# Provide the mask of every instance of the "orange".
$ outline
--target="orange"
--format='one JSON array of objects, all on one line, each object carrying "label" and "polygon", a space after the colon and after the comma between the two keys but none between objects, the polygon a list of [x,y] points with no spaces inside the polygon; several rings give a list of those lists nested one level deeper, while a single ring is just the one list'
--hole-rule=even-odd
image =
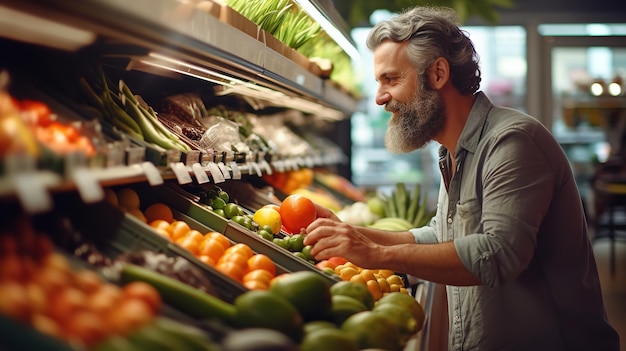
[{"label": "orange", "polygon": [[224,254],[225,250],[222,244],[218,239],[212,238],[207,238],[205,237],[199,245],[199,254],[207,256],[211,258],[216,263],[223,254]]},{"label": "orange", "polygon": [[204,238],[203,234],[196,230],[192,229],[191,230],[187,232],[184,236],[186,238],[190,238],[194,240],[195,242],[199,244]]},{"label": "orange", "polygon": [[140,209],[140,199],[136,191],[130,188],[122,188],[117,191],[118,204],[122,208],[126,210],[136,209]]},{"label": "orange", "polygon": [[172,239],[175,241],[182,237],[190,231],[191,229],[187,223],[183,221],[174,220],[171,224],[170,223],[169,229]]},{"label": "orange", "polygon": [[248,271],[248,269],[247,262],[248,258],[240,253],[236,252],[232,252],[230,253],[226,252],[221,256],[217,262],[218,264],[222,262],[231,262],[235,263],[241,267],[244,271],[244,273]]},{"label": "orange", "polygon": [[260,281],[264,283],[269,287],[274,276],[269,272],[267,270],[261,269],[254,269],[256,270],[251,270],[243,276],[243,280],[244,282],[253,280]]},{"label": "orange", "polygon": [[153,203],[145,209],[144,214],[147,220],[151,222],[158,219],[164,220],[171,223],[174,219],[172,211],[169,206],[163,203]]},{"label": "orange", "polygon": [[215,260],[209,256],[200,254],[198,257],[198,259],[206,264],[211,266],[215,266],[216,264]]},{"label": "orange", "polygon": [[237,281],[242,281],[243,276],[245,271],[240,265],[235,262],[229,261],[225,261],[221,262],[218,262],[215,268],[222,273],[228,276]]},{"label": "orange", "polygon": [[286,197],[281,204],[280,209],[280,215],[283,227],[290,233],[299,233],[302,228],[306,228],[310,224],[316,219],[316,212],[314,204],[311,200],[304,196],[299,194],[293,194]]},{"label": "orange", "polygon": [[276,273],[276,268],[275,264],[271,258],[263,254],[256,254],[248,259],[247,264],[250,271],[258,269],[267,270],[273,277]]},{"label": "orange", "polygon": [[187,238],[181,238],[179,245],[191,252],[194,256],[195,256],[199,255],[200,251],[199,252],[198,244],[193,238],[189,237]]},{"label": "orange", "polygon": [[264,206],[256,211],[253,216],[253,221],[259,224],[259,226],[267,226],[272,229],[272,233],[277,233],[281,231],[282,221],[280,212],[271,207],[266,207]]},{"label": "orange", "polygon": [[229,248],[232,244],[232,242],[224,234],[214,231],[210,231],[212,232],[208,232],[205,234],[205,238],[213,238],[219,241],[225,249]]},{"label": "orange", "polygon": [[269,286],[262,281],[256,280],[251,280],[245,281],[244,279],[243,284],[244,286],[251,290],[268,290]]},{"label": "orange", "polygon": [[225,254],[232,253],[238,253],[244,256],[248,259],[252,257],[255,253],[252,250],[247,244],[241,243],[237,243],[233,245],[226,249]]},{"label": "orange", "polygon": [[171,222],[166,221],[161,219],[156,219],[158,220],[149,221],[149,225],[153,228],[157,229],[159,228],[167,230],[167,229],[170,225]]}]

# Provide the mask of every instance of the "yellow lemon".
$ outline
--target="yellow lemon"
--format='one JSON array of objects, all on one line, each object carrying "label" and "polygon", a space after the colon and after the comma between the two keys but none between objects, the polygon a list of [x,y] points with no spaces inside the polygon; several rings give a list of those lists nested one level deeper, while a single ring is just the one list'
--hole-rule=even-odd
[{"label": "yellow lemon", "polygon": [[280,213],[274,209],[270,207],[262,207],[255,212],[253,216],[253,220],[261,226],[267,226],[272,229],[272,233],[276,233],[280,232],[282,224]]}]

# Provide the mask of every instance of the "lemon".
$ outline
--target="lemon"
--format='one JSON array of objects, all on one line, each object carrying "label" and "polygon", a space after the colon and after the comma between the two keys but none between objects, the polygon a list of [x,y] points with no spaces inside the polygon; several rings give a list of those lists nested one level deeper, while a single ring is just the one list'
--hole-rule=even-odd
[{"label": "lemon", "polygon": [[279,212],[271,208],[267,207],[262,207],[255,212],[253,216],[253,220],[261,226],[268,226],[271,230],[272,233],[277,233],[281,230],[282,222],[281,217]]}]

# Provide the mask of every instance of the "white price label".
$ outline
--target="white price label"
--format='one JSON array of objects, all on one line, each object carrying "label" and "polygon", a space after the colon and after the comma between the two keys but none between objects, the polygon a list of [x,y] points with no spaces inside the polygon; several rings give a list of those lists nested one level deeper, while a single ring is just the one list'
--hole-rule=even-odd
[{"label": "white price label", "polygon": [[80,167],[73,170],[72,178],[82,199],[86,203],[93,203],[98,202],[104,199],[104,192],[102,188],[96,178],[88,168],[84,168]]},{"label": "white price label", "polygon": [[192,182],[192,179],[186,166],[181,162],[176,162],[174,163],[170,163],[170,166],[176,177],[180,185],[181,184],[187,184]]},{"label": "white price label", "polygon": [[231,179],[231,176],[229,167],[224,164],[223,162],[219,162],[218,165],[225,179]]},{"label": "white price label", "polygon": [[36,173],[30,173],[15,174],[13,178],[15,185],[17,196],[25,212],[31,214],[35,214],[45,212],[51,210],[53,207],[53,202],[51,197],[44,184],[38,179]]},{"label": "white price label", "polygon": [[153,186],[158,185],[160,185],[164,183],[161,173],[152,162],[151,162],[146,161],[141,164],[141,166],[149,184]]},{"label": "white price label", "polygon": [[272,174],[272,170],[269,164],[266,160],[261,160],[260,162],[260,166],[264,169],[266,174],[270,175]]},{"label": "white price label", "polygon": [[232,178],[236,180],[238,180],[242,178],[241,172],[239,167],[236,162],[235,163],[234,161],[229,164],[232,171]]},{"label": "white price label", "polygon": [[260,167],[259,167],[258,163],[254,162],[250,162],[250,164],[255,173],[260,177],[262,176],[262,172]]},{"label": "white price label", "polygon": [[196,178],[196,181],[200,184],[202,184],[210,182],[210,180],[207,173],[205,168],[199,163],[196,163],[192,165],[192,169]]},{"label": "white price label", "polygon": [[212,176],[215,183],[220,183],[225,181],[225,178],[217,164],[213,162],[208,162],[207,166],[211,175]]}]

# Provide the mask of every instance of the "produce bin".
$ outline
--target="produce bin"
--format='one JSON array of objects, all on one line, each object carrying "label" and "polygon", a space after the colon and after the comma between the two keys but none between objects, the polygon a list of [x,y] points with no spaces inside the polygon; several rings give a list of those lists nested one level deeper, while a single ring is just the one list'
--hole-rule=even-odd
[{"label": "produce bin", "polygon": [[312,271],[319,274],[323,277],[331,284],[340,281],[339,277],[326,273],[319,269],[309,262],[298,257],[289,251],[267,240],[262,238],[255,233],[240,225],[218,215],[209,210],[205,206],[191,200],[182,193],[183,190],[177,185],[168,183],[164,185],[155,187],[140,185],[135,188],[141,198],[150,203],[157,202],[162,202],[168,205],[173,209],[192,218],[200,224],[204,225],[222,233],[235,242],[245,243],[255,252],[267,255],[273,260],[276,265],[281,266],[288,272],[305,271],[305,270]]},{"label": "produce bin", "polygon": [[[228,302],[233,302],[236,297],[248,290],[241,284],[194,257],[193,254],[158,234],[149,226],[134,217],[107,203],[102,202],[86,205],[78,198],[69,193],[63,208],[73,208],[67,213],[75,227],[96,245],[101,252],[110,258],[114,258],[124,253],[135,252],[146,250],[164,254],[171,257],[182,257],[201,270],[204,275],[212,282],[220,298]],[[187,221],[190,226],[205,233],[213,229],[194,221],[182,214],[175,213],[179,219]]]}]

